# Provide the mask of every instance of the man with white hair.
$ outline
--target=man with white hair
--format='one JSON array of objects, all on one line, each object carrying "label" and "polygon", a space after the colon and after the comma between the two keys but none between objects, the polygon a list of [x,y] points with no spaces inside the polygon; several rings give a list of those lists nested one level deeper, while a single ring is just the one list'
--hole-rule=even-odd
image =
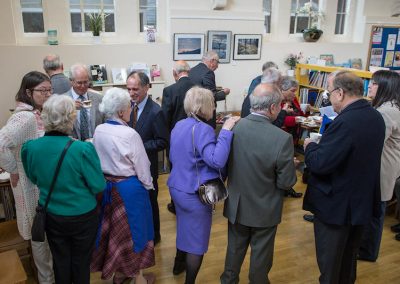
[{"label": "man with white hair", "polygon": [[71,83],[68,77],[64,75],[63,71],[64,71],[63,65],[60,60],[60,56],[53,54],[48,54],[43,60],[43,68],[50,78],[53,91],[54,94],[63,94],[67,92],[71,87]]},{"label": "man with white hair", "polygon": [[[219,55],[214,51],[212,50],[205,53],[202,58],[202,62],[197,65],[190,70],[189,75],[190,80],[196,85],[208,89],[212,91],[214,95],[215,103],[218,101],[225,100],[226,96],[230,93],[230,88],[222,88],[221,90],[217,90],[215,79],[215,75],[214,71],[218,68],[219,60]],[[214,112],[213,118],[207,122],[210,125],[215,129],[216,127],[216,112]]]},{"label": "man with white hair", "polygon": [[77,111],[77,119],[75,120],[72,135],[75,138],[83,141],[93,137],[94,131],[97,125],[103,123],[104,117],[100,112],[98,107],[102,100],[102,96],[94,92],[88,91],[90,83],[90,78],[89,71],[86,65],[80,64],[74,64],[71,68],[71,77],[72,87],[66,94],[74,99]]}]

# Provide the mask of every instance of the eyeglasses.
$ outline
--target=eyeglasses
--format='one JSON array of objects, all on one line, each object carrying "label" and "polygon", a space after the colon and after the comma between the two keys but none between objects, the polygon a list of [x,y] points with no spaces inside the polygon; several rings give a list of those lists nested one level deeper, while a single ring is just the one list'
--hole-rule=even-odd
[{"label": "eyeglasses", "polygon": [[127,88],[127,91],[130,92],[135,92],[139,90],[138,88]]},{"label": "eyeglasses", "polygon": [[45,95],[49,93],[52,94],[53,92],[53,88],[49,89],[33,89],[33,91],[39,92],[43,95]]},{"label": "eyeglasses", "polygon": [[212,59],[216,61],[216,63],[220,64],[218,63],[220,63],[219,59]]},{"label": "eyeglasses", "polygon": [[369,85],[372,85],[370,86],[374,85],[378,85],[378,83],[374,82],[376,81],[370,80]]},{"label": "eyeglasses", "polygon": [[338,88],[340,87],[336,88],[331,91],[327,90],[327,94],[329,98],[333,93],[334,92],[339,89],[341,88]]},{"label": "eyeglasses", "polygon": [[86,85],[84,86],[89,85],[90,82],[88,81],[74,81],[74,83],[78,85],[83,85],[81,86]]}]

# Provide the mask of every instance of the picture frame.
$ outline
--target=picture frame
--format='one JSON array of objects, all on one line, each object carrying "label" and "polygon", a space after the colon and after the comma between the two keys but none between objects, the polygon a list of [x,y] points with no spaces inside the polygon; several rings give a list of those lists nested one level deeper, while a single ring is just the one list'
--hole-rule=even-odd
[{"label": "picture frame", "polygon": [[334,64],[334,58],[333,54],[322,54],[320,55],[320,59],[321,59],[325,60],[326,64],[326,66],[333,66]]},{"label": "picture frame", "polygon": [[205,43],[205,35],[197,33],[174,33],[174,37],[173,60],[181,60],[194,61],[201,60],[204,53]]},{"label": "picture frame", "polygon": [[207,49],[208,51],[213,50],[218,54],[220,63],[228,63],[230,62],[231,50],[231,44],[232,32],[230,31],[214,31],[210,30],[212,31],[208,31],[208,35],[207,38],[208,42]]},{"label": "picture frame", "polygon": [[261,59],[262,39],[262,34],[234,34],[234,43],[233,60],[257,60]]}]

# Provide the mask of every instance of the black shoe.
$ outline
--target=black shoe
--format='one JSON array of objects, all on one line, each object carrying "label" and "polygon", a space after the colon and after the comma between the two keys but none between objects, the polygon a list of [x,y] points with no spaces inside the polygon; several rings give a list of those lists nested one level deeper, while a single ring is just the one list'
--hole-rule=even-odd
[{"label": "black shoe", "polygon": [[372,262],[376,262],[376,259],[374,259],[363,257],[359,255],[357,255],[357,259],[363,261]]},{"label": "black shoe", "polygon": [[171,213],[176,215],[175,207],[173,203],[169,203],[167,206],[168,211]]},{"label": "black shoe", "polygon": [[158,244],[161,240],[161,236],[159,235],[155,235],[153,242],[154,242],[154,246]]},{"label": "black shoe", "polygon": [[284,196],[286,197],[290,196],[288,197],[298,198],[302,197],[303,193],[297,192],[292,188],[288,190],[285,190]]},{"label": "black shoe", "polygon": [[176,256],[175,258],[173,270],[173,274],[176,275],[178,275],[185,271],[186,269],[186,265],[185,261],[183,261],[179,260]]},{"label": "black shoe", "polygon": [[314,221],[314,215],[310,214],[307,214],[303,215],[303,218],[305,221],[312,222]]},{"label": "black shoe", "polygon": [[391,231],[396,233],[400,233],[400,223],[392,226],[391,227]]},{"label": "black shoe", "polygon": [[400,233],[398,233],[395,235],[395,239],[398,241],[400,241]]}]

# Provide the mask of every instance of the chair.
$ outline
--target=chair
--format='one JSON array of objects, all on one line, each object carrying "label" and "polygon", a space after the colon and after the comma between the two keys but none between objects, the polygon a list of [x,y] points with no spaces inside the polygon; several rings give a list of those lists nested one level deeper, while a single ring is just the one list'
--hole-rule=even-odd
[{"label": "chair", "polygon": [[11,250],[16,250],[20,258],[25,264],[25,268],[31,267],[33,275],[36,279],[37,273],[36,267],[33,260],[31,245],[30,241],[23,239],[20,235],[17,226],[16,220],[9,220],[11,221],[0,222],[0,253]]}]

